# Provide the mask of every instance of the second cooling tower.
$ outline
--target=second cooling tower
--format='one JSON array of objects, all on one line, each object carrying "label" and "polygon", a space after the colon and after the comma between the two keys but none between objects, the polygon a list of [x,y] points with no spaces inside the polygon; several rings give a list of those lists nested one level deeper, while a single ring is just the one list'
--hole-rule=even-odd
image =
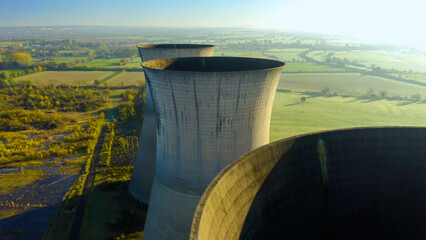
[{"label": "second cooling tower", "polygon": [[[155,164],[157,139],[155,115],[150,92],[148,85],[146,88],[146,101],[144,113],[144,117],[140,136],[139,145],[135,162],[135,166],[129,188],[130,193],[139,201],[146,204],[149,202],[150,193],[155,171]],[[188,44],[156,44],[154,45],[137,45],[142,62],[154,59],[176,57],[207,56],[213,55],[214,45]]]},{"label": "second cooling tower", "polygon": [[157,120],[157,138],[156,171],[144,233],[144,239],[188,239],[195,209],[202,194],[211,181],[223,168],[243,154],[269,142],[270,117],[276,89],[284,63],[278,61],[263,59],[224,57],[198,57],[196,58],[173,58],[148,61],[142,64],[149,83]]}]

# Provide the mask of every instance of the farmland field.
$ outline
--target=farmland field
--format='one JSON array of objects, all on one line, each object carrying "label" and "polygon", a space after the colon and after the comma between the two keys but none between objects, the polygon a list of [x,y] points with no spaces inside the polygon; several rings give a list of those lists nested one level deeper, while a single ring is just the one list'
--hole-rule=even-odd
[{"label": "farmland field", "polygon": [[7,69],[9,70],[4,70],[0,71],[0,73],[4,72],[8,72],[9,74],[16,73],[23,73],[26,71],[23,69]]},{"label": "farmland field", "polygon": [[232,56],[234,57],[239,56],[245,52],[246,51],[238,50],[215,50],[213,54],[213,56]]},{"label": "farmland field", "polygon": [[426,74],[390,74],[396,77],[398,77],[409,80],[414,80],[419,82],[423,82],[426,83]]},{"label": "farmland field", "polygon": [[97,79],[101,81],[115,73],[116,72],[110,71],[43,71],[45,72],[38,73],[16,78],[16,82],[21,82],[29,80],[33,81],[35,85],[46,85],[50,84],[63,85],[83,85],[87,84],[88,85],[93,84],[94,80]]},{"label": "farmland field", "polygon": [[353,127],[370,126],[423,126],[426,121],[426,102],[413,103],[402,101],[390,101],[386,100],[368,101],[356,98],[330,97],[319,97],[307,98],[306,103],[301,103],[300,98],[305,95],[293,92],[289,93],[277,92],[275,98],[272,113],[270,135],[270,140],[273,141],[283,138],[305,133],[333,129]]},{"label": "farmland field", "polygon": [[126,73],[122,73],[115,77],[114,77],[107,82],[109,86],[128,86],[132,85],[135,86],[139,86],[145,82],[144,73],[142,72],[124,72]]},{"label": "farmland field", "polygon": [[129,63],[125,65],[121,66],[119,65],[121,58],[103,59],[96,59],[82,63],[77,64],[76,66],[79,67],[85,66],[89,68],[97,67],[106,68],[124,68],[122,69],[129,68],[141,68],[140,63],[141,65],[141,61],[138,57],[132,60],[129,59]]},{"label": "farmland field", "polygon": [[244,52],[237,57],[243,57],[260,58],[271,58],[263,54],[263,51],[246,51]]},{"label": "farmland field", "polygon": [[345,69],[334,67],[322,65],[320,65],[313,63],[308,62],[302,63],[288,62],[290,63],[286,63],[286,65],[284,68],[283,72],[342,72],[346,71]]},{"label": "farmland field", "polygon": [[304,49],[288,48],[290,49],[274,49],[266,51],[265,52],[266,55],[269,55],[274,56],[281,61],[290,62],[302,62],[306,61],[304,59],[300,57],[300,53],[302,53]]},{"label": "farmland field", "polygon": [[331,53],[335,53],[332,51],[309,51],[311,52],[307,53],[307,57],[313,58],[313,59],[318,61],[323,62],[325,61],[328,54]]},{"label": "farmland field", "polygon": [[25,42],[0,42],[0,47],[7,47],[19,44],[23,44]]},{"label": "farmland field", "polygon": [[283,73],[278,87],[289,89],[292,89],[302,91],[319,91],[327,87],[329,87],[332,92],[336,92],[340,94],[364,95],[371,87],[375,92],[376,94],[383,90],[386,90],[389,96],[399,96],[403,97],[418,93],[426,97],[426,87],[404,83],[380,77],[358,74],[360,73],[297,73],[299,74]]},{"label": "farmland field", "polygon": [[426,72],[426,56],[410,54],[397,53],[389,52],[381,50],[377,50],[373,51],[355,51],[341,52],[337,52],[332,56],[341,59],[345,58],[351,61],[355,61],[368,67],[370,67],[374,64],[376,67],[380,67],[386,69],[395,69],[401,71],[410,71],[410,70],[422,72]]},{"label": "farmland field", "polygon": [[79,60],[88,59],[85,57],[55,57],[54,60],[56,63],[69,62],[76,61],[74,60],[81,59]]}]

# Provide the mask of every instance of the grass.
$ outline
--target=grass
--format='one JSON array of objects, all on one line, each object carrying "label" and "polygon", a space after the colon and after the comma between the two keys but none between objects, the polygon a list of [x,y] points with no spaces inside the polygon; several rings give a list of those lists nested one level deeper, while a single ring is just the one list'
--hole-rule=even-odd
[{"label": "grass", "polygon": [[19,44],[23,44],[25,42],[0,42],[0,47],[2,47],[2,48],[11,46]]},{"label": "grass", "polygon": [[88,59],[85,57],[55,57],[54,60],[55,62],[59,64],[59,63],[68,62],[72,62],[78,59]]},{"label": "grass", "polygon": [[0,195],[2,194],[6,194],[18,189],[34,183],[45,178],[43,170],[41,168],[37,169],[25,170],[21,170],[18,172],[13,172],[5,174],[0,174]]},{"label": "grass", "polygon": [[307,57],[313,58],[313,59],[318,61],[323,62],[326,60],[327,56],[327,54],[334,51],[311,51],[307,53]]},{"label": "grass", "polygon": [[300,57],[300,53],[307,49],[288,48],[290,49],[274,49],[266,51],[265,50],[265,54],[274,56],[281,61],[288,62],[302,62],[306,61],[304,59]]},{"label": "grass", "polygon": [[102,59],[95,59],[91,61],[85,61],[87,62],[77,64],[76,66],[79,67],[85,66],[89,68],[97,67],[104,68],[120,68],[124,69],[131,68],[141,68],[140,63],[141,65],[141,61],[139,57],[132,59],[134,60],[129,59],[129,63],[125,65],[121,66],[119,64],[122,58]]},{"label": "grass", "polygon": [[423,82],[426,83],[426,74],[390,74],[396,77],[398,77],[409,80],[414,80],[419,82]]},{"label": "grass", "polygon": [[364,75],[357,73],[301,73],[296,74],[284,73],[281,77],[279,87],[301,91],[319,91],[327,87],[329,87],[332,92],[337,92],[340,94],[350,94],[359,96],[367,93],[370,88],[374,90],[376,94],[383,90],[387,91],[388,96],[410,96],[413,94],[419,93],[425,96],[426,94],[426,87],[419,86],[375,76]]},{"label": "grass", "polygon": [[247,51],[238,56],[240,57],[244,57],[259,58],[266,58],[270,59],[268,58],[271,58],[263,54],[263,51]]},{"label": "grass", "polygon": [[63,85],[70,85],[68,86],[77,85],[89,85],[93,84],[95,79],[102,81],[103,79],[109,77],[116,72],[110,71],[45,71],[43,72],[29,75],[21,77],[15,79],[17,82],[22,81],[32,80],[35,85],[46,85],[50,84]]},{"label": "grass", "polygon": [[135,209],[126,198],[130,197],[127,188],[132,174],[133,166],[126,166],[124,167],[106,168],[102,169],[97,172],[93,189],[90,193],[81,231],[82,239],[113,239],[123,235],[128,235],[132,234],[140,238],[142,233],[146,211],[139,209]]},{"label": "grass", "polygon": [[23,69],[11,69],[9,70],[4,70],[0,71],[0,73],[4,72],[8,72],[9,74],[16,73],[23,73],[26,71]]},{"label": "grass", "polygon": [[386,69],[395,69],[401,71],[407,71],[412,70],[422,72],[426,72],[426,56],[385,51],[381,50],[372,50],[370,51],[358,51],[340,52],[336,52],[333,56],[341,59],[345,58],[351,61],[355,60],[359,63],[364,65],[370,68],[373,64],[377,67],[380,67]]},{"label": "grass", "polygon": [[323,65],[319,65],[314,63],[306,62],[302,63],[290,62],[289,61],[284,68],[283,72],[343,72],[347,70],[340,68],[339,68]]},{"label": "grass", "polygon": [[214,50],[213,56],[238,56],[242,55],[245,51],[239,50]]},{"label": "grass", "polygon": [[289,93],[277,92],[275,98],[271,119],[270,140],[272,141],[300,134],[332,129],[367,126],[423,126],[426,121],[426,103],[414,103],[398,101],[389,101],[385,100],[371,101],[354,98],[334,97],[319,97],[307,98],[306,102],[302,104],[300,98],[305,95],[293,92]]},{"label": "grass", "polygon": [[142,72],[124,72],[126,73],[122,73],[116,77],[114,77],[106,82],[109,84],[107,85],[112,86],[131,86],[129,85],[138,86],[143,85],[143,84],[145,81],[144,73]]}]

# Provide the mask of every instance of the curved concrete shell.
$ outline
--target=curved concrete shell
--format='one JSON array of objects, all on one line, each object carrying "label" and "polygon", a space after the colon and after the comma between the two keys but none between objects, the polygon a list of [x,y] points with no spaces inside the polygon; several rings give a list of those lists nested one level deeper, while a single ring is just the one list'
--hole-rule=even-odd
[{"label": "curved concrete shell", "polygon": [[[143,203],[148,204],[155,171],[155,161],[157,140],[155,115],[149,87],[146,87],[146,100],[143,123],[142,125],[138,148],[132,177],[129,188],[130,193],[138,200]],[[154,45],[137,45],[142,62],[154,59],[175,57],[208,56],[212,56],[215,45],[187,44],[158,44]]]},{"label": "curved concrete shell", "polygon": [[222,239],[426,239],[426,128],[361,128],[324,132],[293,137],[275,142],[252,151],[226,167],[212,182],[203,195],[198,205],[191,230],[191,240]]},{"label": "curved concrete shell", "polygon": [[163,59],[144,62],[143,66],[151,89],[157,120],[157,142],[156,173],[150,200],[144,233],[144,239],[188,239],[195,208],[204,190],[215,176],[226,166],[241,155],[269,142],[269,129],[272,106],[278,82],[284,63],[277,61],[263,59],[228,57],[199,57],[193,58]]}]

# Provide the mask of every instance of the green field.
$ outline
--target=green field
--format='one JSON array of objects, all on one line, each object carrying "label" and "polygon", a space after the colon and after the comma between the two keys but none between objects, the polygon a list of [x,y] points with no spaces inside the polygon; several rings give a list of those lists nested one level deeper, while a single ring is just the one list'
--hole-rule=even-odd
[{"label": "green field", "polygon": [[19,44],[23,44],[25,42],[0,42],[0,47],[7,47]]},{"label": "green field", "polygon": [[286,63],[286,65],[284,68],[283,72],[342,72],[346,71],[345,69],[339,68],[323,65],[319,65],[314,63],[308,62],[303,63],[289,62],[290,63]]},{"label": "green field", "polygon": [[270,55],[274,56],[281,61],[288,62],[302,62],[306,61],[302,58],[300,56],[301,53],[307,49],[290,48],[288,49],[274,49],[266,51],[265,52],[266,55]]},{"label": "green field", "polygon": [[21,77],[14,79],[18,82],[23,82],[29,80],[33,81],[35,85],[46,85],[50,84],[63,85],[89,85],[93,84],[95,79],[97,79],[101,81],[115,73],[114,71],[46,71],[38,73],[28,75]]},{"label": "green field", "polygon": [[111,86],[131,86],[131,85],[135,86],[139,86],[145,82],[144,73],[142,72],[124,72],[113,78],[107,81],[108,85]]},{"label": "green field", "polygon": [[244,52],[237,57],[242,57],[259,58],[266,58],[270,59],[270,57],[263,54],[263,51],[246,51]]},{"label": "green field", "polygon": [[140,58],[136,58],[132,60],[129,59],[129,63],[125,65],[121,66],[119,65],[121,58],[114,58],[110,59],[96,59],[82,63],[76,64],[77,67],[80,67],[85,66],[89,68],[97,67],[104,68],[124,68],[122,69],[131,68],[141,68],[140,63],[141,65],[141,61]]},{"label": "green field", "polygon": [[55,57],[54,60],[56,63],[71,62],[72,62],[78,59],[82,60],[83,59],[88,59],[85,57]]},{"label": "green field", "polygon": [[395,69],[399,71],[409,71],[411,70],[421,72],[426,72],[426,56],[410,54],[398,53],[390,52],[382,50],[373,50],[371,51],[354,51],[336,52],[333,56],[341,59],[345,58],[351,61],[355,61],[368,67],[370,67],[374,64],[376,67],[380,67],[388,70]]},{"label": "green field", "polygon": [[245,52],[246,51],[232,50],[214,50],[213,56],[232,56],[234,57],[239,56]]},{"label": "green field", "polygon": [[281,88],[291,89],[301,91],[319,91],[327,87],[329,87],[332,92],[336,92],[340,94],[350,94],[360,96],[367,93],[370,88],[374,90],[376,94],[383,90],[387,91],[388,96],[399,96],[403,97],[418,93],[426,97],[426,87],[422,86],[404,83],[380,77],[358,74],[360,73],[299,73],[295,74],[287,73],[282,74],[279,86]]},{"label": "green field", "polygon": [[270,134],[270,140],[273,141],[283,138],[305,133],[332,129],[367,126],[424,126],[426,122],[426,102],[406,104],[408,102],[383,100],[377,101],[367,101],[354,98],[332,97],[319,97],[307,98],[306,103],[301,103],[300,98],[307,95],[292,92],[290,93],[277,92],[275,98],[272,114]]},{"label": "green field", "polygon": [[418,82],[422,82],[426,83],[426,74],[390,74],[396,77],[399,77],[404,79],[418,81]]},{"label": "green field", "polygon": [[332,51],[311,51],[307,53],[307,57],[312,58],[315,60],[322,62],[324,62],[326,59],[328,54],[331,53],[335,53]]},{"label": "green field", "polygon": [[16,73],[23,73],[26,71],[23,69],[11,69],[7,70],[1,70],[0,73],[3,72],[8,72],[9,74]]}]

